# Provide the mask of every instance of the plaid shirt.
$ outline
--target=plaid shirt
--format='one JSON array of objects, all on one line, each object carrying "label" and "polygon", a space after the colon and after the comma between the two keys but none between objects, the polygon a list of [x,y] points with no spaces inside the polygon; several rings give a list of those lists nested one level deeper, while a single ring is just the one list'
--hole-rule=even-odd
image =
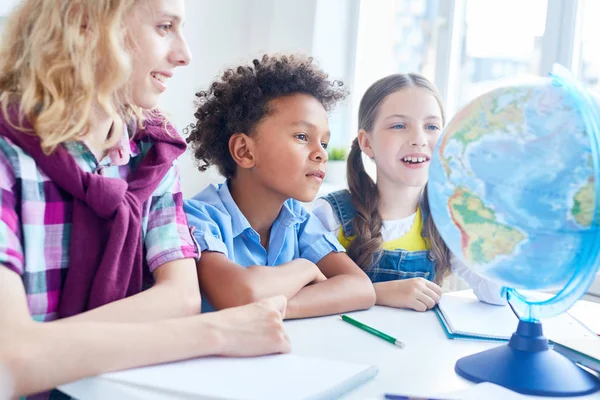
[{"label": "plaid shirt", "polygon": [[[50,321],[57,318],[58,303],[69,263],[69,250],[73,205],[72,196],[59,189],[36,164],[35,160],[10,141],[0,137],[0,264],[22,276],[30,313],[35,321]],[[145,259],[148,267],[144,272],[146,277],[151,279],[150,273],[164,263],[179,259],[197,257],[197,250],[189,232],[180,187],[178,168],[175,162],[156,190],[144,205],[142,227]],[[139,164],[152,145],[148,140],[130,140],[124,133],[121,141],[109,151],[108,155],[98,163],[95,157],[82,142],[70,142],[64,145],[84,171],[125,179]]]}]

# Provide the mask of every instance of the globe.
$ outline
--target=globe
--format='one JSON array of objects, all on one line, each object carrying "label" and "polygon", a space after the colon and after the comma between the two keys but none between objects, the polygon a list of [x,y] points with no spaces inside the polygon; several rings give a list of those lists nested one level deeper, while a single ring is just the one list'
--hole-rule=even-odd
[{"label": "globe", "polygon": [[[510,304],[519,311],[521,318],[518,329],[503,357],[521,357],[515,351],[530,351],[533,344],[547,353],[550,347],[533,343],[524,337],[534,337],[533,329],[543,338],[539,319],[554,316],[565,311],[587,291],[600,267],[600,210],[595,199],[600,199],[600,104],[595,95],[582,87],[566,69],[556,65],[552,76],[521,84],[498,88],[480,96],[462,108],[453,118],[445,129],[434,151],[429,170],[428,194],[432,216],[441,235],[451,251],[476,273],[505,286]],[[597,378],[584,375],[582,389],[568,389],[560,383],[552,390],[516,386],[517,391],[532,394],[561,395],[589,393],[599,389]],[[546,301],[531,300],[516,289],[556,291],[556,295]],[[478,371],[465,372],[464,368],[481,369],[481,365],[460,368],[460,359],[456,371],[470,380],[484,381],[487,375]],[[518,369],[521,361],[503,358],[500,367]],[[511,387],[511,371],[503,371],[509,376],[498,383]],[[521,328],[525,336],[515,339]],[[483,358],[489,363],[491,352]]]}]

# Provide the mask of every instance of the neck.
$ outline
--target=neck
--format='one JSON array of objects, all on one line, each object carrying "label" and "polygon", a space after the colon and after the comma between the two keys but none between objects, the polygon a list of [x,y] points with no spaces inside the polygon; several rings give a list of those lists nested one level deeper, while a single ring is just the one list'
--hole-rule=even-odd
[{"label": "neck", "polygon": [[98,161],[105,157],[110,143],[115,143],[115,141],[122,133],[120,124],[116,121],[98,106],[95,106],[91,112],[90,127],[84,139],[85,143],[93,154],[94,154]]},{"label": "neck", "polygon": [[275,220],[279,214],[286,199],[281,199],[272,191],[260,183],[255,181],[252,176],[246,173],[247,171],[240,169],[235,177],[230,179],[229,189],[233,199],[254,230],[261,235],[261,242],[268,239],[268,235]]},{"label": "neck", "polygon": [[415,213],[419,204],[421,193],[424,187],[417,187],[393,184],[378,179],[377,184],[377,188],[379,196],[378,209],[383,220],[392,220],[405,218]]}]

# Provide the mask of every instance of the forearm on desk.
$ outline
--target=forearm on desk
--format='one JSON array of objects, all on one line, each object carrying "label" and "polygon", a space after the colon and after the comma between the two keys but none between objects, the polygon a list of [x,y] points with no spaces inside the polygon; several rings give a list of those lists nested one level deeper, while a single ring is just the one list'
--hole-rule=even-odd
[{"label": "forearm on desk", "polygon": [[[345,312],[366,309],[374,305],[375,298],[372,286],[367,276],[363,277],[355,275],[339,275],[318,283],[305,287],[299,291],[297,295],[292,298],[288,302],[288,306],[285,317],[286,319],[303,318],[335,314]],[[368,283],[367,285],[364,278],[366,278]]]},{"label": "forearm on desk", "polygon": [[6,365],[14,381],[17,396],[24,396],[49,390],[62,384],[107,372],[219,353],[219,338],[211,326],[198,317],[191,317],[182,319],[142,323],[73,322],[67,325],[54,322],[46,323],[32,322],[4,330],[0,336],[3,344],[0,348],[0,363]]},{"label": "forearm on desk", "polygon": [[304,286],[315,280],[318,270],[314,264],[304,259],[297,259],[279,266],[252,266],[245,268],[228,259],[222,254],[210,253],[216,264],[205,260],[205,265],[199,266],[199,278],[203,294],[217,310],[247,304],[262,299],[277,295],[283,295],[289,299],[296,295]]},{"label": "forearm on desk", "polygon": [[399,303],[397,286],[395,286],[393,281],[391,282],[377,282],[373,284],[376,295],[376,304],[385,306],[394,307],[399,307],[403,305]]}]

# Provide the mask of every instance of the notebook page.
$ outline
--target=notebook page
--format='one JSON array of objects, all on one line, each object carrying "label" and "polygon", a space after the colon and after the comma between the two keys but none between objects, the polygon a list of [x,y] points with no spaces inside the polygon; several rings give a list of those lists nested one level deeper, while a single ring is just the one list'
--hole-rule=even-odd
[{"label": "notebook page", "polygon": [[[451,332],[457,334],[490,338],[502,338],[508,340],[516,329],[519,321],[509,306],[499,306],[491,305],[478,301],[471,290],[443,294],[439,304],[439,308],[443,315]],[[554,317],[542,320],[544,336],[551,340],[563,338],[571,338],[584,339],[594,337],[594,333],[567,312]]]},{"label": "notebook page", "polygon": [[275,355],[271,356],[248,358],[228,358],[210,357],[101,375],[100,378],[121,383],[202,399],[237,399],[241,400],[258,399],[323,399],[337,396],[350,390],[376,375],[378,369],[372,366],[290,355]]},{"label": "notebook page", "polygon": [[459,292],[446,293],[442,296],[438,306],[444,317],[451,332],[456,334],[469,335],[475,335],[483,337],[509,339],[512,334],[516,329],[518,324],[518,320],[509,306],[499,306],[491,305],[478,301],[471,291],[463,291]]}]

